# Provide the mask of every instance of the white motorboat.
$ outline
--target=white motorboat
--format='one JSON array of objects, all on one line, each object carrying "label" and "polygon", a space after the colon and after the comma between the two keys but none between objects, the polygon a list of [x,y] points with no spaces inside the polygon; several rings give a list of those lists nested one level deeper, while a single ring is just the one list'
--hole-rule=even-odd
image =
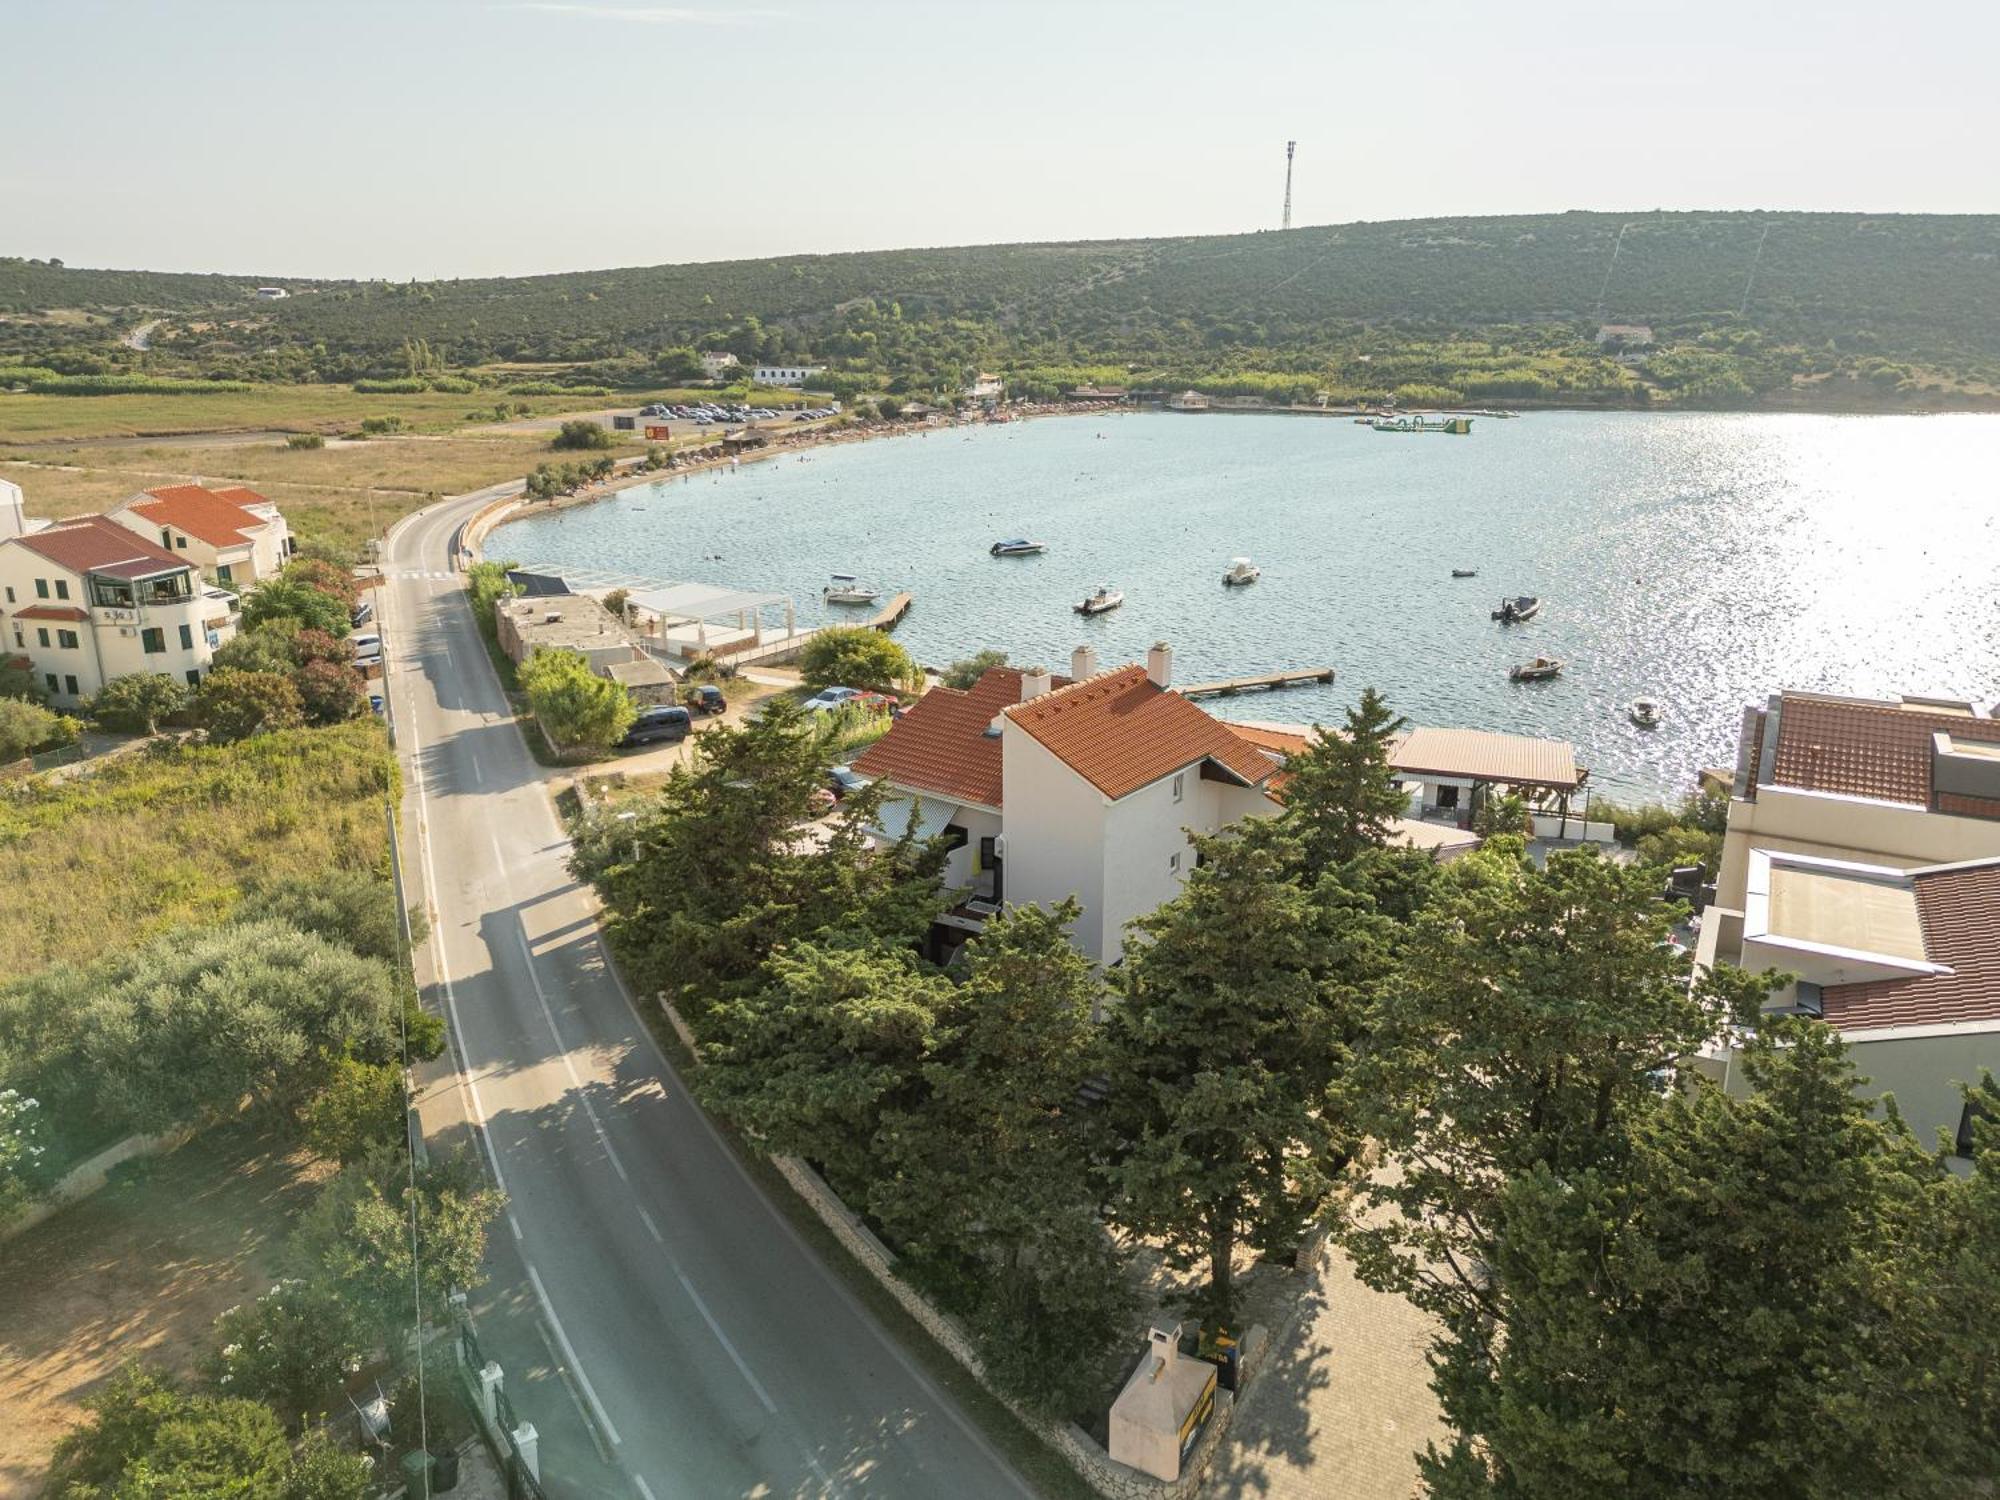
[{"label": "white motorboat", "polygon": [[1246,585],[1257,581],[1262,571],[1246,557],[1232,558],[1229,568],[1222,577],[1222,581],[1225,586],[1235,586]]},{"label": "white motorboat", "polygon": [[1020,538],[1013,538],[994,543],[989,550],[994,557],[1039,555],[1047,549],[1043,542]]},{"label": "white motorboat", "polygon": [[1562,660],[1544,656],[1539,656],[1531,662],[1514,666],[1509,673],[1510,680],[1516,682],[1533,682],[1553,679],[1561,673],[1565,664]]},{"label": "white motorboat", "polygon": [[1100,587],[1095,593],[1073,606],[1075,612],[1087,616],[1101,614],[1119,608],[1124,603],[1124,594],[1106,584]]},{"label": "white motorboat", "polygon": [[855,575],[838,573],[831,575],[832,581],[822,592],[823,601],[829,604],[854,605],[865,605],[875,603],[880,597],[882,591],[859,580]]},{"label": "white motorboat", "polygon": [[1638,697],[1629,705],[1628,716],[1634,725],[1643,729],[1652,729],[1658,727],[1661,721],[1660,705],[1657,700],[1650,697]]},{"label": "white motorboat", "polygon": [[1501,600],[1500,606],[1492,612],[1492,618],[1503,623],[1523,623],[1534,618],[1540,611],[1542,600],[1537,596],[1515,596]]}]

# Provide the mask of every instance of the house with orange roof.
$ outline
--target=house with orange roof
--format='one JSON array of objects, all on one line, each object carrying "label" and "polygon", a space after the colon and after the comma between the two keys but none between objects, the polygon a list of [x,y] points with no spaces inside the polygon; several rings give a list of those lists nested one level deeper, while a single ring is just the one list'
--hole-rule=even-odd
[{"label": "house with orange roof", "polygon": [[[1969,1122],[1958,1084],[1976,1082],[1983,1067],[2000,1073],[2000,718],[1967,700],[1910,696],[1887,700],[1784,691],[1744,711],[1715,898],[1703,913],[1696,960],[1788,975],[1767,1008],[1819,1017],[1839,1028],[1870,1094],[1893,1093],[1905,1118],[1926,1142],[1940,1130],[1969,1151]],[[1736,1086],[1742,1082],[1727,1038],[1698,1064]]]},{"label": "house with orange roof", "polygon": [[1089,647],[1074,653],[1068,680],[1039,667],[989,669],[970,690],[932,689],[855,762],[855,769],[889,785],[878,831],[888,837],[945,835],[952,848],[945,879],[967,895],[945,922],[944,948],[979,928],[1004,902],[1052,905],[1074,894],[1083,906],[1073,937],[1080,952],[1110,962],[1122,952],[1125,924],[1175,896],[1196,857],[1189,833],[1214,833],[1245,817],[1273,814],[1281,762],[1171,689],[1172,650],[1159,642],[1145,662],[1099,673]]},{"label": "house with orange roof", "polygon": [[131,496],[109,512],[111,518],[132,532],[187,560],[222,586],[238,589],[276,574],[296,552],[296,540],[276,504],[256,491],[237,485],[211,487],[191,483],[158,486]]}]

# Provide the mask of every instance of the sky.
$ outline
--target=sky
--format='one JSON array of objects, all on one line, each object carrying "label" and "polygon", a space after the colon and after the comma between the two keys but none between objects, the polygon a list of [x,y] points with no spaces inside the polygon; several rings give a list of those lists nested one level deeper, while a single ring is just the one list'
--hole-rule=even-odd
[{"label": "sky", "polygon": [[1898,5],[1695,0],[1436,0],[1420,9],[1341,0],[748,0],[0,0],[0,254],[60,258],[73,265],[327,277],[441,278],[927,245],[1237,232],[1278,226],[1287,139],[1297,140],[1294,224],[1576,209],[1800,209],[1924,212],[1995,211],[2000,99],[1989,72],[2000,43],[2000,7],[1983,0]]}]

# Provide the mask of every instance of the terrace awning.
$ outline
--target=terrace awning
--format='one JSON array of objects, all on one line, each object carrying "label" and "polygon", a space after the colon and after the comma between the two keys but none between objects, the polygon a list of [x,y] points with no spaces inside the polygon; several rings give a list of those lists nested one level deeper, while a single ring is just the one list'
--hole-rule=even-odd
[{"label": "terrace awning", "polygon": [[940,799],[919,796],[886,799],[880,806],[875,825],[868,831],[890,842],[900,840],[915,818],[914,837],[921,842],[939,836],[961,811],[960,805]]}]

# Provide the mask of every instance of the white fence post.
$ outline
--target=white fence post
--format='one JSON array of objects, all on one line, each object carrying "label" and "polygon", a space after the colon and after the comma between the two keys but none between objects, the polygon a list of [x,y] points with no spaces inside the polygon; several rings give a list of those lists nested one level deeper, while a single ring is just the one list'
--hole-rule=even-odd
[{"label": "white fence post", "polygon": [[532,1477],[539,1483],[538,1434],[532,1423],[523,1421],[511,1436],[520,1457]]},{"label": "white fence post", "polygon": [[488,1429],[498,1429],[497,1396],[504,1382],[503,1371],[497,1362],[489,1360],[478,1373],[479,1383],[479,1398],[484,1419]]}]

